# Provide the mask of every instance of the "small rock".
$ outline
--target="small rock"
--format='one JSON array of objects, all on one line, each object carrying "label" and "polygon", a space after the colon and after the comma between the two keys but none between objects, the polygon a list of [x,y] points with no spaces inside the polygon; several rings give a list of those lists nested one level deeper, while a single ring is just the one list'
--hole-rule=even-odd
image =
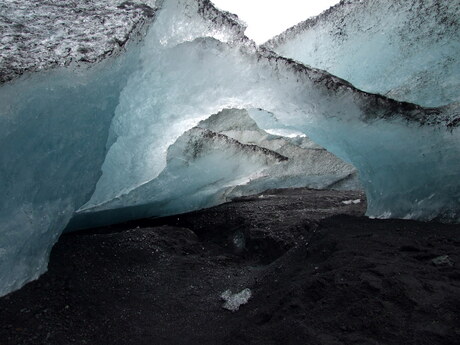
[{"label": "small rock", "polygon": [[247,288],[238,293],[234,294],[229,290],[224,291],[221,295],[221,298],[226,301],[222,307],[233,312],[238,311],[240,306],[247,303],[251,297],[252,295],[251,289]]},{"label": "small rock", "polygon": [[242,231],[239,231],[235,232],[232,238],[232,246],[235,253],[238,254],[242,253],[244,251],[246,244],[246,239],[244,234]]},{"label": "small rock", "polygon": [[431,260],[434,265],[437,266],[450,266],[450,267],[454,266],[454,264],[453,260],[450,259],[448,255],[441,255],[443,256],[439,256]]}]

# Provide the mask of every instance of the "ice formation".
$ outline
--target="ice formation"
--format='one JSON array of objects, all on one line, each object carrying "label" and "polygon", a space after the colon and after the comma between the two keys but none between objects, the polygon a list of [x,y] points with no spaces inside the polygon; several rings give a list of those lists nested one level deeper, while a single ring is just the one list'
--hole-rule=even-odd
[{"label": "ice formation", "polygon": [[[282,163],[284,155],[261,146],[249,156],[246,143],[206,128],[192,128],[210,116],[228,108],[266,110],[252,115],[261,129],[277,132],[302,133],[357,168],[368,199],[368,216],[459,221],[460,215],[459,105],[428,109],[360,91],[344,80],[280,56],[266,49],[260,49],[244,36],[244,27],[235,16],[218,11],[208,0],[166,0],[158,2],[154,18],[142,42],[127,48],[126,52],[89,67],[58,68],[13,80],[0,87],[0,193],[0,296],[35,278],[46,269],[49,250],[77,209],[93,209],[135,196],[140,205],[165,200],[164,210],[180,209],[183,195],[197,207],[210,195],[204,171],[208,170],[214,192],[240,178],[245,179],[256,170]],[[191,171],[194,178],[181,190],[176,188],[174,175]],[[189,150],[189,139],[206,149],[206,155]],[[135,194],[146,184],[150,185],[150,194]],[[206,165],[216,159],[223,168]],[[192,158],[187,161],[173,158],[185,155]]]},{"label": "ice formation", "polygon": [[117,61],[107,61],[91,69],[76,72],[68,70],[56,70],[43,75],[37,74],[0,87],[0,194],[0,295],[20,286],[26,281],[39,276],[45,270],[50,249],[73,214],[91,195],[100,176],[100,167],[104,160],[109,127],[118,101],[118,97],[130,67],[124,58]]},{"label": "ice formation", "polygon": [[270,134],[260,129],[250,115],[258,119],[274,116],[259,109],[244,110],[236,109],[226,109],[203,121],[184,133],[167,149],[166,166],[158,176],[127,193],[109,201],[93,206],[89,204],[82,207],[68,226],[69,230],[112,224],[133,219],[182,213],[219,204],[237,197],[259,193],[271,188],[288,188],[297,187],[351,189],[361,189],[355,168],[339,159],[304,136],[295,136],[291,138]]},{"label": "ice formation", "polygon": [[403,1],[371,0],[344,0],[321,15],[302,22],[266,43],[265,46],[281,54],[317,68],[321,68],[350,82],[357,87],[368,92],[379,93],[403,101],[407,101],[425,106],[439,106],[460,101],[460,38],[460,4],[459,0],[449,1],[427,0]]}]

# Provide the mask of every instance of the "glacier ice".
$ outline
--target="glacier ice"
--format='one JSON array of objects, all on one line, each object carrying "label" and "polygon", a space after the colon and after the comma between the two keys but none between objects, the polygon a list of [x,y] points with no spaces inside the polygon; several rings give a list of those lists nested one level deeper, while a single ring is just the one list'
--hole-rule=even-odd
[{"label": "glacier ice", "polygon": [[[356,169],[352,166],[344,162],[323,148],[312,141],[306,136],[300,132],[286,128],[271,131],[273,135],[259,128],[253,118],[261,122],[265,118],[276,119],[276,116],[261,109],[251,109],[247,110],[227,109],[199,123],[198,127],[209,129],[237,140],[245,144],[254,144],[278,153],[286,157],[287,159],[262,171],[258,176],[252,178],[246,183],[230,188],[225,192],[226,196],[231,198],[237,196],[256,194],[272,188],[282,188],[305,187],[321,189],[327,188],[357,190],[361,189]],[[282,133],[281,137],[275,133]]]},{"label": "glacier ice", "polygon": [[0,295],[20,286],[26,281],[38,277],[46,268],[49,251],[74,213],[91,195],[100,176],[100,167],[104,160],[108,131],[118,99],[119,93],[126,79],[128,55],[116,62],[107,61],[91,69],[75,72],[68,70],[57,70],[44,74],[33,75],[2,86],[0,90],[0,189],[2,197],[0,203]]},{"label": "glacier ice", "polygon": [[459,89],[460,85],[460,1],[418,0],[414,1],[360,0],[349,0],[341,2],[317,17],[312,18],[298,24],[264,45],[284,56],[292,58],[314,67],[321,68],[350,82],[359,88],[369,92],[380,93],[399,100],[407,101],[425,106],[439,106],[460,101]]},{"label": "glacier ice", "polygon": [[[361,189],[356,170],[353,166],[342,161],[304,136],[289,138],[271,135],[259,128],[249,114],[257,112],[260,119],[262,109],[226,109],[202,121],[183,134],[167,149],[166,166],[157,177],[124,194],[104,203],[92,206],[88,204],[81,208],[69,224],[68,229],[77,229],[117,223],[133,219],[182,213],[219,204],[237,197],[259,193],[272,188],[308,187],[313,188]],[[274,116],[266,112],[265,116]]]},{"label": "glacier ice", "polygon": [[84,227],[115,223],[123,220],[178,213],[199,209],[218,203],[216,193],[229,186],[235,185],[244,180],[253,173],[278,162],[285,158],[277,153],[254,146],[244,145],[226,136],[203,129],[195,127],[186,132],[175,141],[167,150],[167,164],[158,177],[140,186],[129,193],[93,207],[85,206],[71,226],[78,227]]},{"label": "glacier ice", "polygon": [[[126,52],[89,67],[55,69],[20,78],[0,86],[0,191],[4,197],[0,200],[0,295],[19,287],[45,270],[50,248],[76,210],[94,209],[126,200],[142,190],[141,186],[151,184],[151,195],[140,195],[139,206],[155,202],[166,211],[182,207],[200,207],[202,201],[214,197],[212,193],[249,176],[256,170],[282,163],[282,158],[261,149],[253,156],[240,148],[247,144],[196,125],[225,108],[249,109],[258,126],[271,132],[302,133],[355,167],[368,197],[368,216],[460,221],[459,104],[452,104],[438,108],[425,108],[360,91],[344,80],[258,47],[244,36],[244,28],[235,16],[217,11],[208,0],[159,0],[155,17],[142,42],[127,48]],[[206,155],[196,155],[185,170],[186,162],[174,159],[174,149],[180,158],[187,150],[187,138],[191,138],[208,150]],[[191,170],[194,177],[203,175],[203,179],[192,178],[183,194],[175,190],[174,176]],[[209,157],[225,164],[220,171],[209,169]],[[216,182],[209,190],[206,175]],[[120,212],[130,212],[130,208],[123,208]]]},{"label": "glacier ice", "polygon": [[[100,205],[129,192],[158,176],[166,165],[166,150],[183,132],[208,116],[225,108],[262,108],[276,115],[279,121],[273,126],[293,128],[307,134],[316,142],[358,168],[369,199],[369,214],[378,215],[390,214],[394,217],[404,217],[410,214],[414,217],[432,218],[438,215],[441,203],[447,210],[456,209],[452,186],[443,191],[446,181],[451,179],[453,160],[447,161],[430,147],[443,147],[444,154],[457,156],[457,135],[453,120],[458,112],[456,106],[434,109],[427,109],[360,92],[344,81],[318,70],[311,69],[263,50],[258,50],[245,39],[239,44],[222,42],[211,37],[201,38],[173,45],[159,43],[149,52],[154,63],[145,64],[141,70],[133,74],[122,92],[111,131],[114,139],[103,166],[103,175],[93,196],[86,207]],[[157,29],[155,20],[150,30],[165,32],[164,26]],[[427,179],[434,180],[430,187],[426,186]],[[421,179],[413,179],[414,174],[422,174]],[[431,173],[428,169],[435,169],[439,173]],[[451,199],[437,203],[436,199]],[[419,158],[423,155],[427,156],[427,160]],[[371,156],[370,152],[381,152]],[[433,161],[439,163],[433,168]],[[432,190],[438,184],[440,189]]]}]

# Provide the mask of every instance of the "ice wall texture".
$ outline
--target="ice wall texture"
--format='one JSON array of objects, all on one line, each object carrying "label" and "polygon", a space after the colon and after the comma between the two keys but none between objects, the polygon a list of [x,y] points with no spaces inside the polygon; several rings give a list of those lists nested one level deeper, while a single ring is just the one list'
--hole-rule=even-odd
[{"label": "ice wall texture", "polygon": [[[141,44],[90,68],[62,68],[11,81],[0,88],[0,150],[1,154],[0,179],[1,206],[0,210],[0,295],[10,291],[44,271],[50,247],[75,211],[85,203],[86,208],[114,202],[166,172],[172,175],[184,169],[178,160],[176,169],[168,167],[168,147],[201,121],[225,108],[264,109],[273,116],[256,118],[257,126],[272,131],[294,130],[302,133],[357,168],[368,198],[368,216],[459,220],[460,181],[459,136],[460,112],[458,106],[428,109],[360,91],[347,82],[323,71],[310,68],[257,47],[244,36],[244,28],[234,16],[219,12],[207,0],[165,0],[159,2],[155,18]],[[152,195],[144,197],[153,199],[161,193],[178,196],[178,204],[185,193],[172,184],[166,183]],[[250,158],[242,150],[225,149],[219,160],[228,160],[233,154],[243,161]],[[258,153],[252,165],[258,167],[277,163]],[[206,128],[190,134],[200,143],[206,135]],[[235,162],[236,171],[247,175],[247,165]],[[218,135],[210,148],[221,147],[224,139]],[[191,179],[188,187],[192,189],[202,181]],[[208,155],[196,156],[197,162]],[[202,169],[209,162],[199,162]]]},{"label": "ice wall texture", "polygon": [[410,1],[364,0],[344,0],[319,16],[302,22],[266,43],[265,46],[281,54],[317,68],[321,68],[350,82],[357,87],[368,92],[384,94],[389,97],[426,106],[434,107],[460,101],[460,54],[460,1],[416,0]]}]

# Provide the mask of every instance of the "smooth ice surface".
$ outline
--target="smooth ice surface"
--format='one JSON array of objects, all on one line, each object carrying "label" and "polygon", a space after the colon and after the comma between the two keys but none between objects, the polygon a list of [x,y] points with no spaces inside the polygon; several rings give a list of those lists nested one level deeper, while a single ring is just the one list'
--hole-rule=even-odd
[{"label": "smooth ice surface", "polygon": [[91,195],[100,176],[100,168],[105,156],[108,131],[118,99],[119,93],[126,79],[129,55],[122,59],[107,62],[85,71],[58,70],[21,79],[0,87],[0,192],[2,196],[0,202],[0,295],[19,287],[25,282],[38,276],[46,270],[48,256],[52,246],[74,213]]},{"label": "smooth ice surface", "polygon": [[399,100],[411,102],[425,106],[439,106],[460,101],[460,21],[460,4],[458,0],[449,1],[427,0],[403,1],[373,0],[346,0],[318,16],[307,20],[297,25],[265,44],[269,48],[284,56],[292,58],[314,67],[324,69],[331,73],[347,80],[357,87],[368,92],[380,93]]},{"label": "smooth ice surface", "polygon": [[[244,36],[244,28],[234,16],[219,12],[206,0],[161,0],[153,22],[140,46],[132,45],[124,54],[87,69],[58,69],[14,80],[0,87],[0,194],[0,294],[5,294],[45,271],[49,250],[69,219],[85,203],[84,208],[97,207],[119,199],[163,174],[165,184],[156,187],[143,203],[165,199],[173,209],[185,201],[176,189],[174,175],[191,170],[194,177],[208,174],[220,185],[248,176],[254,167],[261,168],[280,160],[280,154],[268,154],[262,149],[251,155],[238,144],[228,145],[229,136],[217,133],[212,141],[201,139],[210,135],[207,129],[192,129],[192,137],[197,143],[214,142],[209,146],[210,154],[201,155],[188,151],[192,158],[186,162],[173,159],[187,153],[187,139],[183,134],[211,115],[227,108],[265,109],[254,118],[260,128],[291,133],[303,133],[317,143],[356,167],[367,196],[369,216],[460,221],[460,153],[459,137],[460,111],[458,105],[428,109],[359,91],[350,84],[323,71],[310,68],[257,47]],[[197,191],[209,184],[202,178],[189,179],[189,189]],[[208,157],[213,157],[224,165],[206,172]],[[203,200],[195,191],[195,208],[210,195],[205,187]]]}]

